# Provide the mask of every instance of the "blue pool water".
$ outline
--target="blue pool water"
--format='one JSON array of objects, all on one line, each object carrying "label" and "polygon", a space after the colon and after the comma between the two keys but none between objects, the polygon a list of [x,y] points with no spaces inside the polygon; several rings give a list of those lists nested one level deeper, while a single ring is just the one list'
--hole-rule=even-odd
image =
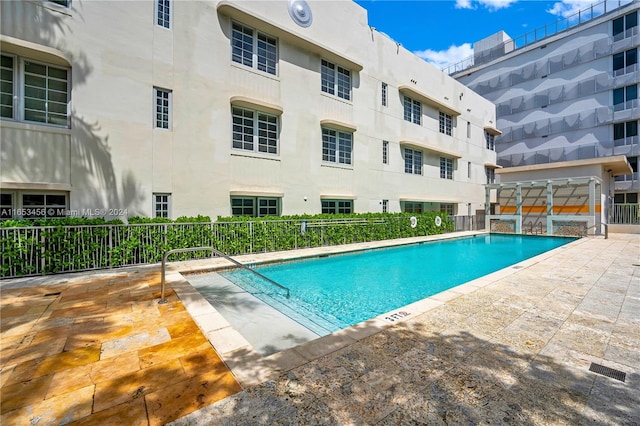
[{"label": "blue pool water", "polygon": [[289,299],[267,282],[258,282],[252,274],[242,270],[235,270],[223,273],[225,277],[319,334],[327,334],[387,312],[496,271],[570,242],[572,238],[506,235],[483,235],[474,237],[440,241],[304,260],[255,268],[260,273],[290,289]]}]

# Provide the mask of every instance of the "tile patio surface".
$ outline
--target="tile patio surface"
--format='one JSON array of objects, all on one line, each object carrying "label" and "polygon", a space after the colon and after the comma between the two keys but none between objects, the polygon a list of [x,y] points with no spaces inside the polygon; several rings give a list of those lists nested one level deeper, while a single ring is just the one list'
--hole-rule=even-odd
[{"label": "tile patio surface", "polygon": [[[75,275],[66,282],[58,276],[1,283],[1,424],[160,424],[173,421],[174,425],[331,424],[555,424],[640,425],[640,235],[611,234],[609,239],[587,238],[409,306],[411,314],[395,324],[376,319],[265,358],[256,357],[249,348],[233,348],[223,333],[209,332],[193,308],[196,299],[186,283],[170,281],[168,305],[159,305],[158,267],[96,274]],[[592,361],[627,373],[623,382],[587,371]],[[232,376],[220,358],[234,371]]]}]

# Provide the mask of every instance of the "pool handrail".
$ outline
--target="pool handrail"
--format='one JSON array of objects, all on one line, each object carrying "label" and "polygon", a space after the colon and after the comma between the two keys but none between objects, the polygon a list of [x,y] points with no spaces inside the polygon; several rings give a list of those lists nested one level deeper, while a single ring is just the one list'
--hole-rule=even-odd
[{"label": "pool handrail", "polygon": [[247,270],[274,285],[286,291],[286,298],[290,298],[290,290],[286,287],[263,275],[251,268],[234,259],[213,247],[208,246],[206,247],[197,247],[174,249],[165,252],[162,259],[161,274],[161,295],[159,304],[166,304],[167,302],[165,295],[166,273],[166,263],[169,255],[179,253],[201,251],[211,251],[213,255],[224,258],[239,267]]}]

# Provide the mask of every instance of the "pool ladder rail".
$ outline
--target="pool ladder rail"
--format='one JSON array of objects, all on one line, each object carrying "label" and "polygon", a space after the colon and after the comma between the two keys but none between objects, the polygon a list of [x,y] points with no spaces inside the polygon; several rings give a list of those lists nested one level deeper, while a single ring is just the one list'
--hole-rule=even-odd
[{"label": "pool ladder rail", "polygon": [[280,288],[286,292],[286,298],[290,298],[290,290],[286,287],[265,276],[246,265],[241,263],[213,247],[193,247],[189,248],[174,249],[165,252],[162,259],[161,274],[161,295],[159,304],[166,304],[167,301],[165,297],[166,275],[166,264],[168,256],[172,254],[200,251],[211,251],[213,256],[221,257],[229,261],[235,265],[248,271],[256,275],[270,283]]}]

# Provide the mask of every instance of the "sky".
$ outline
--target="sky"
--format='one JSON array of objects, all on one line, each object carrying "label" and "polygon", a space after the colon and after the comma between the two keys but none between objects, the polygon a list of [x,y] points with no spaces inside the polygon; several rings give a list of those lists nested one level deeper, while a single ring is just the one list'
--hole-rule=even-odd
[{"label": "sky", "polygon": [[473,55],[473,43],[502,30],[514,39],[532,31],[576,15],[579,11],[589,8],[593,1],[575,0],[550,1],[544,0],[360,0],[354,0],[368,11],[369,25],[386,34],[407,49],[440,68],[460,61]]}]

